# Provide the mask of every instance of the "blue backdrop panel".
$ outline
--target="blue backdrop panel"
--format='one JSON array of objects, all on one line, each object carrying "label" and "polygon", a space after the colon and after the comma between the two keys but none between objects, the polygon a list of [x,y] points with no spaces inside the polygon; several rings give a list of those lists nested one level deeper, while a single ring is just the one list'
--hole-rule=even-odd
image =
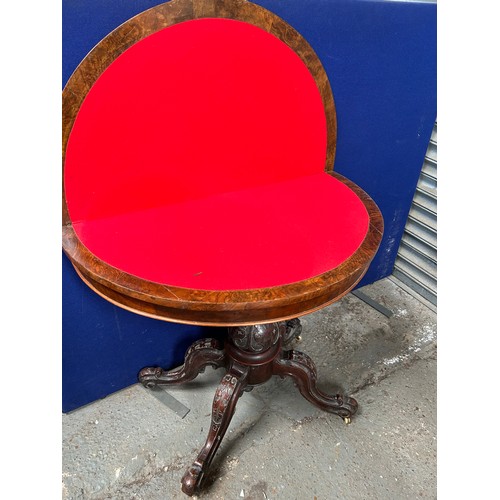
[{"label": "blue backdrop panel", "polygon": [[257,0],[256,2],[276,13],[294,27],[306,38],[322,61],[329,78],[336,104],[338,131],[335,170],[354,181],[376,201],[384,217],[385,231],[379,252],[360,285],[368,284],[391,274],[436,116],[436,3],[351,0]]},{"label": "blue backdrop panel", "polygon": [[145,366],[160,366],[173,367],[181,364],[186,350],[192,342],[201,337],[206,336],[221,338],[225,332],[221,329],[214,328],[210,329],[169,323],[140,316],[113,305],[102,298],[88,288],[79,277],[68,259],[63,255],[63,282],[62,349],[63,411],[67,412],[137,382],[138,371]]},{"label": "blue backdrop panel", "polygon": [[[436,115],[436,5],[432,3],[378,0],[254,0],[259,4],[277,14],[298,30],[314,48],[327,71],[335,98],[338,124],[338,137],[335,170],[351,179],[367,191],[381,209],[385,222],[385,231],[380,250],[360,286],[373,282],[391,274]],[[180,364],[186,347],[197,338],[222,335],[222,330],[172,324],[143,317],[120,309],[99,297],[81,282],[68,260],[63,257],[63,411],[68,411],[136,382],[137,373],[141,367],[155,364],[170,367]],[[108,33],[134,15],[162,2],[153,0],[63,0],[63,85],[86,54]]]}]

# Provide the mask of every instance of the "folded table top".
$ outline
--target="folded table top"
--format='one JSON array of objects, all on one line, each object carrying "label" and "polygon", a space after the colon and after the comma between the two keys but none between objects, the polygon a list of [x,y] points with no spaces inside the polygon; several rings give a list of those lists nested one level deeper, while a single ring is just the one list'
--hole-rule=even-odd
[{"label": "folded table top", "polygon": [[366,202],[345,183],[324,171],[331,143],[331,125],[325,112],[324,96],[304,61],[282,40],[255,25],[232,19],[204,18],[178,23],[160,30],[132,45],[107,66],[88,91],[73,122],[64,154],[64,200],[71,226],[82,246],[105,264],[137,279],[168,286],[195,290],[218,291],[262,289],[301,282],[330,272],[355,254],[369,234],[370,214]]}]

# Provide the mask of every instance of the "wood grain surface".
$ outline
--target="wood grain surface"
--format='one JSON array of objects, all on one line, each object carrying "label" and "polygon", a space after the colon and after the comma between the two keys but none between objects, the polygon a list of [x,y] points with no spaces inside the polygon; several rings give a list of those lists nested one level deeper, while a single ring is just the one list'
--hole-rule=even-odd
[{"label": "wood grain surface", "polygon": [[350,291],[364,275],[379,246],[383,231],[383,221],[380,211],[372,199],[356,185],[333,171],[337,131],[335,107],[332,93],[326,72],[314,51],[300,34],[279,17],[260,6],[244,0],[172,0],[137,15],[114,30],[93,49],[75,70],[63,91],[62,150],[64,175],[65,152],[69,136],[80,106],[94,83],[108,66],[131,45],[165,27],[188,20],[207,17],[229,18],[248,22],[273,34],[293,49],[305,63],[315,80],[322,97],[327,121],[327,146],[325,170],[352,189],[362,201],[370,217],[369,229],[362,243],[355,253],[335,269],[310,279],[286,285],[267,288],[231,291],[211,291],[172,287],[144,280],[113,267],[99,259],[86,248],[77,237],[68,214],[63,181],[62,194],[62,233],[63,249],[84,281],[101,296],[119,306],[145,316],[182,323],[217,326],[235,326],[281,321],[309,313],[337,300]]}]

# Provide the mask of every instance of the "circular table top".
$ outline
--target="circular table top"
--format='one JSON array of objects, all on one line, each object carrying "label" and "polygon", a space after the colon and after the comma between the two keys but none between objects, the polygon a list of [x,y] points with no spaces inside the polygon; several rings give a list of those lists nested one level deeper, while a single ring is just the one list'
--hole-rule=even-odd
[{"label": "circular table top", "polygon": [[[320,69],[315,76],[297,52],[275,35],[256,25],[232,19],[205,18],[176,23],[152,32],[118,54],[103,70],[94,70],[100,45],[108,43],[112,35],[99,44],[71,79],[62,97],[69,117],[64,121],[63,208],[63,247],[83,279],[99,294],[120,306],[148,316],[185,323],[220,325],[259,323],[290,318],[317,309],[347,293],[362,278],[381,240],[383,221],[375,203],[360,188],[338,175],[324,172],[325,165],[334,150],[334,108],[330,89],[319,84]],[[85,69],[94,68],[93,82],[76,108],[73,100],[87,80],[82,73]],[[141,23],[140,15],[129,23]]]}]

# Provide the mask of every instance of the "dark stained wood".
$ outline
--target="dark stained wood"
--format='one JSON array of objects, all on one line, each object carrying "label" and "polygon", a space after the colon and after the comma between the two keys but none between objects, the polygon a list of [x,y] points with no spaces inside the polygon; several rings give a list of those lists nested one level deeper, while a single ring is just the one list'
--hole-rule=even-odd
[{"label": "dark stained wood", "polygon": [[370,223],[367,235],[355,253],[338,267],[321,275],[293,284],[260,289],[229,291],[206,291],[168,286],[148,281],[126,273],[97,258],[79,240],[72,226],[67,210],[63,181],[62,212],[63,249],[84,281],[100,295],[119,306],[149,317],[182,323],[217,326],[246,325],[286,320],[312,312],[337,300],[350,291],[364,275],[379,246],[383,230],[382,216],[373,200],[357,186],[338,174],[332,172],[336,140],[336,117],[333,97],[327,76],[316,54],[302,36],[278,16],[259,6],[244,0],[173,0],[141,13],[120,26],[106,37],[91,51],[74,72],[63,91],[63,160],[70,132],[81,104],[93,84],[106,68],[131,45],[160,29],[190,19],[205,17],[225,17],[249,22],[275,35],[289,45],[305,62],[318,85],[324,103],[328,126],[326,170],[353,190],[363,202],[370,216]]},{"label": "dark stained wood", "polygon": [[317,387],[317,371],[314,363],[310,357],[306,354],[295,350],[289,350],[282,353],[281,357],[276,358],[273,363],[273,374],[282,377],[291,377],[298,388],[303,397],[311,403],[324,411],[338,415],[349,422],[351,417],[357,412],[358,406],[357,401],[351,397],[338,394],[331,396],[324,393]]},{"label": "dark stained wood", "polygon": [[207,366],[211,366],[215,369],[227,366],[227,357],[218,340],[209,338],[196,341],[190,346],[185,355],[185,360],[183,365],[176,370],[166,371],[159,367],[147,367],[142,369],[138,376],[139,381],[147,388],[152,388],[159,385],[176,385],[188,382],[196,378]]},{"label": "dark stained wood", "polygon": [[182,491],[191,497],[201,485],[203,479],[210,466],[213,459],[220,445],[230,423],[236,409],[236,405],[247,384],[246,379],[248,368],[242,372],[229,370],[223,377],[216,391],[212,406],[212,416],[207,439],[204,445],[193,464],[188,468],[181,481],[182,487]]},{"label": "dark stained wood", "polygon": [[323,410],[341,417],[348,423],[357,410],[358,404],[353,398],[339,394],[331,396],[324,393],[317,388],[317,374],[315,365],[308,355],[295,350],[283,351],[282,347],[287,337],[287,325],[284,321],[259,325],[231,327],[223,350],[219,349],[218,343],[213,339],[200,340],[194,343],[187,352],[184,365],[178,369],[167,372],[158,367],[143,368],[139,375],[139,380],[147,387],[175,385],[192,380],[208,365],[225,368],[225,374],[216,391],[212,407],[212,416],[206,442],[192,465],[188,468],[181,481],[184,493],[192,495],[199,489],[227,429],[236,408],[236,404],[242,393],[269,380],[273,376],[292,377],[303,397],[316,406]]}]

